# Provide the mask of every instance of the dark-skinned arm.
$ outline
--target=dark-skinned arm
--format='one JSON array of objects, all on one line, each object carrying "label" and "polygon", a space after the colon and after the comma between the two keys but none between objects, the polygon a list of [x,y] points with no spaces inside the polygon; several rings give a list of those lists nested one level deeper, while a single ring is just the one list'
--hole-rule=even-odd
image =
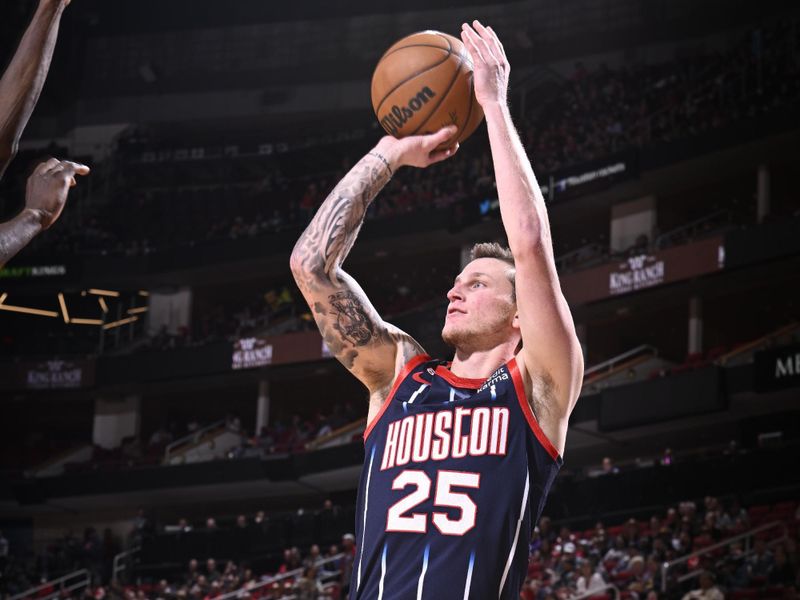
[{"label": "dark-skinned arm", "polygon": [[40,0],[37,10],[21,41],[17,50],[8,67],[0,80],[0,178],[16,154],[21,135],[35,107],[46,79],[57,38],[61,16],[65,7],[69,4],[71,0]]}]

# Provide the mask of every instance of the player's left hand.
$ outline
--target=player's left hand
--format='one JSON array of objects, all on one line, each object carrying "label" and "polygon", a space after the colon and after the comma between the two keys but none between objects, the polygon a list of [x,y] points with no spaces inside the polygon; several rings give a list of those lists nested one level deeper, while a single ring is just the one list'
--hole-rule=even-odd
[{"label": "player's left hand", "polygon": [[503,46],[499,39],[491,27],[485,27],[476,19],[471,26],[465,22],[462,26],[461,38],[473,63],[474,70],[475,92],[478,102],[485,108],[494,103],[506,105],[510,68]]}]

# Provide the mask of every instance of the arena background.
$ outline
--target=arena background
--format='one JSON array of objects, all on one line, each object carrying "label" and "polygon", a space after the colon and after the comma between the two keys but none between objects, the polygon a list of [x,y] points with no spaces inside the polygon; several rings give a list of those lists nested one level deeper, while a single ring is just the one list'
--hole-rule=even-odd
[{"label": "arena background", "polygon": [[[462,22],[479,18],[499,32],[512,63],[511,112],[547,198],[560,277],[585,352],[586,378],[569,430],[565,462],[533,539],[524,599],[579,598],[590,580],[592,597],[679,598],[715,586],[728,598],[797,597],[800,459],[800,191],[800,13],[796,2],[713,0],[536,0],[502,3],[420,1],[386,4],[366,2],[159,1],[74,0],[66,12],[47,85],[15,159],[0,185],[0,218],[9,219],[22,207],[26,176],[42,156],[68,157],[91,165],[92,173],[73,190],[61,219],[0,271],[0,594],[13,598],[337,598],[351,562],[355,493],[362,457],[367,392],[327,353],[287,269],[292,244],[332,186],[381,135],[369,101],[369,78],[382,51],[402,35],[429,28],[457,34]],[[472,242],[503,238],[484,126],[451,159],[424,171],[404,168],[377,199],[347,265],[385,318],[415,335],[432,354],[448,355],[439,337],[449,287]],[[8,63],[36,2],[12,0],[0,5],[0,64]]]}]

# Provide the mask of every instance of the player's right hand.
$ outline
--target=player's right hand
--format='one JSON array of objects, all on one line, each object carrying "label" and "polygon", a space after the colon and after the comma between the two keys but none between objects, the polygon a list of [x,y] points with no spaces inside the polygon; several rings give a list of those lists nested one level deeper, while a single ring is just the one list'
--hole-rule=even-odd
[{"label": "player's right hand", "polygon": [[410,136],[399,139],[389,136],[383,137],[374,149],[388,160],[393,170],[403,166],[411,166],[423,168],[451,157],[457,152],[459,146],[457,142],[443,149],[439,148],[453,138],[457,132],[456,125],[449,125],[432,134]]},{"label": "player's right hand", "polygon": [[77,184],[76,175],[84,176],[89,174],[90,170],[88,166],[77,163],[52,158],[38,165],[27,181],[25,208],[35,213],[38,217],[43,229],[49,228],[59,217],[65,205],[69,189]]}]

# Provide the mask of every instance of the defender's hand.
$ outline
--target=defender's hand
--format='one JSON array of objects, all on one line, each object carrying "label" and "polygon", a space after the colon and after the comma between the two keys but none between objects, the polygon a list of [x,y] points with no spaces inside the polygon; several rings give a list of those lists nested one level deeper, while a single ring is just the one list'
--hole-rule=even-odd
[{"label": "defender's hand", "polygon": [[382,138],[374,150],[385,157],[390,164],[393,171],[402,166],[411,166],[423,168],[451,157],[457,152],[459,146],[457,142],[443,149],[438,149],[453,138],[458,131],[456,126],[451,125],[441,129],[434,134],[409,136],[399,139],[389,136]]},{"label": "defender's hand", "polygon": [[65,205],[69,189],[77,184],[75,175],[87,176],[91,170],[87,166],[69,161],[63,161],[53,158],[37,166],[27,182],[25,209],[34,212],[39,219],[43,229],[47,229],[58,219]]},{"label": "defender's hand", "polygon": [[490,27],[484,27],[479,21],[475,20],[472,27],[464,22],[462,26],[461,38],[473,62],[476,100],[485,108],[489,105],[494,103],[506,105],[510,68],[503,46],[496,34]]}]

